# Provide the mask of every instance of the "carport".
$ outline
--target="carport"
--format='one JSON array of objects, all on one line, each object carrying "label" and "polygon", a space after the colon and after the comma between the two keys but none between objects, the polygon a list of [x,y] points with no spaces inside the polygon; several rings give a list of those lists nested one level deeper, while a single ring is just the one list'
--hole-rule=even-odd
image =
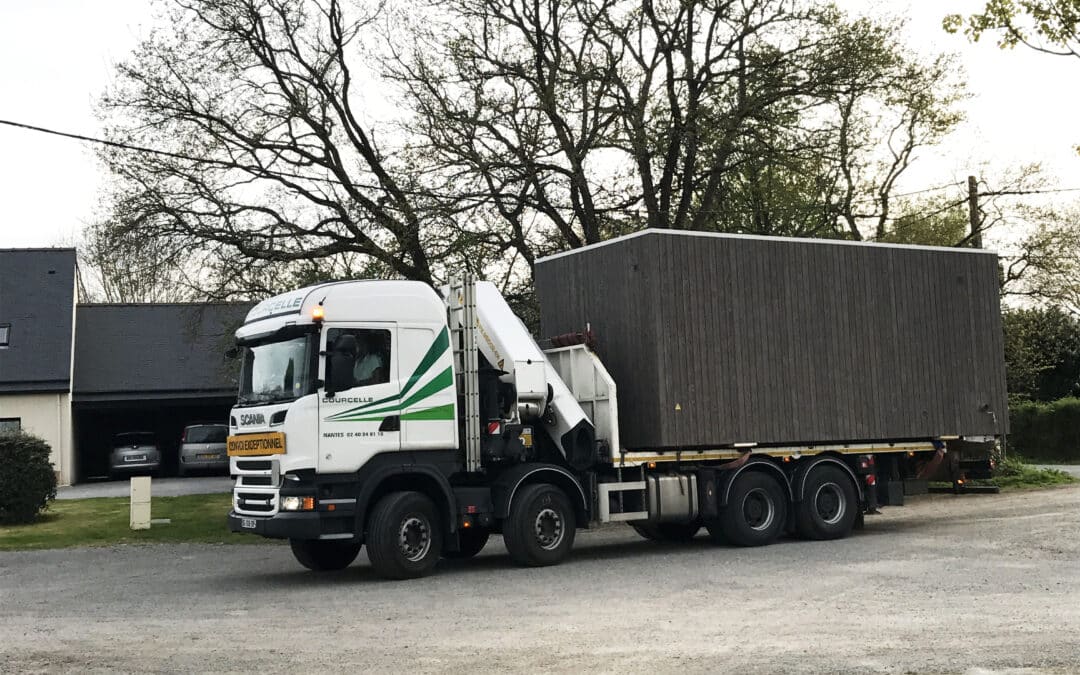
[{"label": "carport", "polygon": [[251,305],[247,303],[213,303],[205,304],[89,304],[77,306],[72,403],[73,430],[78,482],[107,476],[112,437],[120,432],[145,431],[154,433],[164,458],[163,474],[174,474],[182,430],[187,424],[203,422],[227,423],[229,407],[234,403],[238,363],[224,358],[224,352]]}]

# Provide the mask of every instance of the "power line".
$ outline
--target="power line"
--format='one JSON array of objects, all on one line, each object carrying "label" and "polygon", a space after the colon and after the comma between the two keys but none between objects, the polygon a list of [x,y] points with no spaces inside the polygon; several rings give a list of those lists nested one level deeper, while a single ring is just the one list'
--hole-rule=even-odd
[{"label": "power line", "polygon": [[[272,173],[263,167],[247,167],[241,164],[217,159],[196,157],[189,155],[78,134],[51,129],[10,120],[0,119],[0,125],[4,125],[80,141],[103,145],[127,151],[151,154],[198,163],[220,166],[224,168],[243,170],[252,173]],[[345,186],[350,186],[389,191],[387,187],[353,182],[348,183],[335,179],[297,174],[274,170],[272,174],[278,176]],[[411,193],[407,190],[399,190],[404,193]],[[424,194],[416,191],[412,194]]]},{"label": "power line", "polygon": [[[107,146],[131,152],[144,153],[197,163],[215,165],[225,168],[245,171],[255,174],[263,173],[281,177],[385,191],[392,189],[380,185],[342,181],[331,178],[298,174],[275,170],[270,170],[260,166],[246,166],[233,162],[213,158],[197,157],[185,154],[52,129],[10,120],[0,119],[0,125],[8,126],[84,142]],[[1075,192],[1080,192],[1080,187],[1031,190],[1009,190],[980,192],[978,196],[1017,196]],[[957,181],[908,192],[889,195],[890,198],[903,198],[963,185]],[[394,189],[403,194],[429,196],[433,193],[399,188]],[[876,196],[853,200],[853,204],[877,201]],[[945,209],[958,205],[952,204]]]}]

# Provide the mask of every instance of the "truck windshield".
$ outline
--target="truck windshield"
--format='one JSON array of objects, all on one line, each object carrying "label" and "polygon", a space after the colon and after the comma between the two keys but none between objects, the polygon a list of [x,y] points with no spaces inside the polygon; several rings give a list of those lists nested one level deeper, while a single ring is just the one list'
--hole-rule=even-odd
[{"label": "truck windshield", "polygon": [[313,357],[312,347],[315,336],[305,335],[292,338],[244,346],[238,405],[252,405],[291,400],[298,398],[314,390]]}]

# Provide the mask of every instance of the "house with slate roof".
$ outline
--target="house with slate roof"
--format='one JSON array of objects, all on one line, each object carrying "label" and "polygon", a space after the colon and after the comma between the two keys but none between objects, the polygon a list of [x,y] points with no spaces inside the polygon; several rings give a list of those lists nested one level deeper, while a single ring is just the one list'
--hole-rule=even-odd
[{"label": "house with slate roof", "polygon": [[223,357],[252,303],[80,304],[76,303],[77,263],[74,249],[0,249],[0,429],[22,429],[45,439],[53,449],[52,460],[62,485],[104,477],[114,434],[135,431],[152,432],[164,452],[166,473],[174,470],[183,427],[194,422],[226,422],[229,408],[235,402],[237,363]]}]

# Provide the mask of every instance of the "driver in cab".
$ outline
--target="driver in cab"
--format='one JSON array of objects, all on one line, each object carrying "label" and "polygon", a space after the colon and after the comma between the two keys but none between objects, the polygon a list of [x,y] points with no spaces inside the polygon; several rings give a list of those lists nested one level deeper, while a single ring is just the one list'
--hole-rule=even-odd
[{"label": "driver in cab", "polygon": [[369,333],[358,340],[358,350],[353,371],[355,386],[362,386],[387,382],[387,370],[381,350],[378,344],[379,339],[377,333]]}]

